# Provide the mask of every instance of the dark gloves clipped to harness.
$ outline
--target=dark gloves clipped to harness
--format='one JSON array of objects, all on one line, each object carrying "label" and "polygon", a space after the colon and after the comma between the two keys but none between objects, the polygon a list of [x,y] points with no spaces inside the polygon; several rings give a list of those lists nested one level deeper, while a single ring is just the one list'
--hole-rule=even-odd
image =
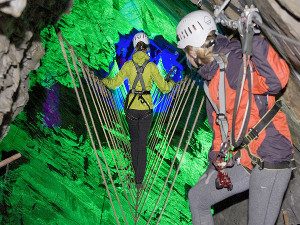
[{"label": "dark gloves clipped to harness", "polygon": [[234,166],[234,162],[233,158],[229,156],[229,150],[230,146],[229,142],[226,142],[222,143],[220,151],[213,162],[213,166],[214,165],[217,172],[218,172],[217,177],[215,181],[216,188],[219,189],[227,188],[228,191],[231,191],[233,187],[231,180],[228,174],[225,170],[225,168],[230,168]]}]

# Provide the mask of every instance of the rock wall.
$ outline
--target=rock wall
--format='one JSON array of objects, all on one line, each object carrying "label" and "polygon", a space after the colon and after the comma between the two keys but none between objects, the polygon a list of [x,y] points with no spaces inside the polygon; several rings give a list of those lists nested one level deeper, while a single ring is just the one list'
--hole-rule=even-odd
[{"label": "rock wall", "polygon": [[300,76],[298,71],[300,70],[300,21],[299,23],[300,15],[298,10],[300,7],[300,1],[284,1],[280,0],[274,1],[275,0],[261,1],[255,0],[254,2],[260,11],[265,23],[271,28],[282,34],[294,39],[298,40],[299,45],[292,44],[280,38],[274,36],[266,32],[267,35],[276,48],[289,63],[291,67],[291,78],[285,92],[283,97],[287,106],[285,109],[290,123],[289,123],[292,134],[295,147],[300,150],[300,104],[296,104],[300,101],[300,96],[295,93],[300,93]]},{"label": "rock wall", "polygon": [[55,0],[49,1],[38,0],[38,1],[15,0],[9,1],[0,0],[0,100],[0,141],[8,131],[10,123],[24,107],[28,100],[28,76],[29,72],[38,68],[40,64],[40,60],[44,54],[44,50],[39,39],[39,34],[42,28],[48,25],[54,24],[59,18],[62,13],[69,11],[73,1],[66,0],[62,1]]}]

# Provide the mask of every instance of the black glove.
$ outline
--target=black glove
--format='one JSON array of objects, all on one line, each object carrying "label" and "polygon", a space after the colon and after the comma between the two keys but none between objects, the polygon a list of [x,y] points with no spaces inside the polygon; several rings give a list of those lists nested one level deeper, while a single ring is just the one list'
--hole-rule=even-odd
[{"label": "black glove", "polygon": [[166,81],[168,82],[172,80],[176,83],[172,78],[174,77],[174,73],[175,75],[177,71],[177,67],[176,66],[172,66],[172,67],[165,78]]}]

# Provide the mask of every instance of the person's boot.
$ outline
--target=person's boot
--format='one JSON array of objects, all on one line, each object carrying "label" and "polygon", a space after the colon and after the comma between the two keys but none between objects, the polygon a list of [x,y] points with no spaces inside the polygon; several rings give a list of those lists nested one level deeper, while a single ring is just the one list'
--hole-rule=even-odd
[{"label": "person's boot", "polygon": [[142,190],[144,187],[143,183],[136,183],[136,186],[137,190]]}]

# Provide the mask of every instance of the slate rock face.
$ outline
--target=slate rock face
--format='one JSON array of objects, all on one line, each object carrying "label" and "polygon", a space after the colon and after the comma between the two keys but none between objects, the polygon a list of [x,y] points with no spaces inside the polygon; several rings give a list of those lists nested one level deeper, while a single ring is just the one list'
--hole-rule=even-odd
[{"label": "slate rock face", "polygon": [[39,33],[46,25],[55,23],[62,13],[69,10],[71,5],[71,1],[58,1],[54,0],[50,1],[45,1],[41,0],[37,1],[15,0],[4,3],[0,2],[0,100],[0,141],[8,131],[10,123],[23,109],[28,100],[28,76],[29,72],[38,68],[40,64],[40,60],[44,54],[44,50],[39,39]]},{"label": "slate rock face", "polygon": [[0,137],[3,137],[8,131],[9,124],[15,117],[23,108],[27,102],[29,97],[28,94],[28,73],[32,70],[36,69],[39,65],[39,61],[42,56],[44,51],[42,47],[40,42],[30,41],[33,35],[33,32],[27,31],[21,43],[17,45],[9,40],[6,36],[0,34],[0,39],[5,40],[1,43],[5,43],[0,54],[0,64],[1,72],[0,83],[1,87],[0,97],[1,101],[0,108],[0,122],[1,124]]},{"label": "slate rock face", "polygon": [[[17,11],[11,10],[9,14],[2,7],[2,0],[0,1],[0,47],[0,140],[7,133],[9,124],[20,111],[21,111],[28,100],[28,73],[39,66],[39,62],[44,53],[38,35],[40,30],[48,24],[54,24],[59,18],[61,14],[70,8],[70,1],[66,0],[62,1],[54,0],[49,1],[37,0],[27,1],[27,5],[20,17],[16,18],[13,16],[19,16]],[[267,0],[263,1],[259,0],[231,0],[232,6],[239,8],[252,2],[258,7],[263,18],[265,24],[282,34],[300,40],[300,26],[299,22],[300,12],[300,2],[297,0]],[[278,51],[282,54],[290,64],[292,75],[284,96],[286,106],[284,109],[288,116],[290,126],[295,146],[300,150],[300,94],[300,74],[296,71],[300,71],[300,48],[273,36],[266,31],[265,33]],[[218,205],[218,212],[215,216],[215,224],[247,224],[247,192],[235,197],[229,202],[224,202]],[[300,213],[300,195],[299,191],[300,179],[300,173],[299,169],[300,161],[300,153],[296,149],[295,156],[299,168],[294,172],[294,177],[291,181],[282,205],[282,212],[278,219],[278,224],[283,224],[283,211],[287,214],[291,224],[300,224],[299,211]],[[234,9],[230,8],[226,11],[233,18],[237,17]],[[168,1],[171,8],[174,1]],[[214,1],[219,3],[224,1]],[[15,0],[13,2],[19,2]]]}]

